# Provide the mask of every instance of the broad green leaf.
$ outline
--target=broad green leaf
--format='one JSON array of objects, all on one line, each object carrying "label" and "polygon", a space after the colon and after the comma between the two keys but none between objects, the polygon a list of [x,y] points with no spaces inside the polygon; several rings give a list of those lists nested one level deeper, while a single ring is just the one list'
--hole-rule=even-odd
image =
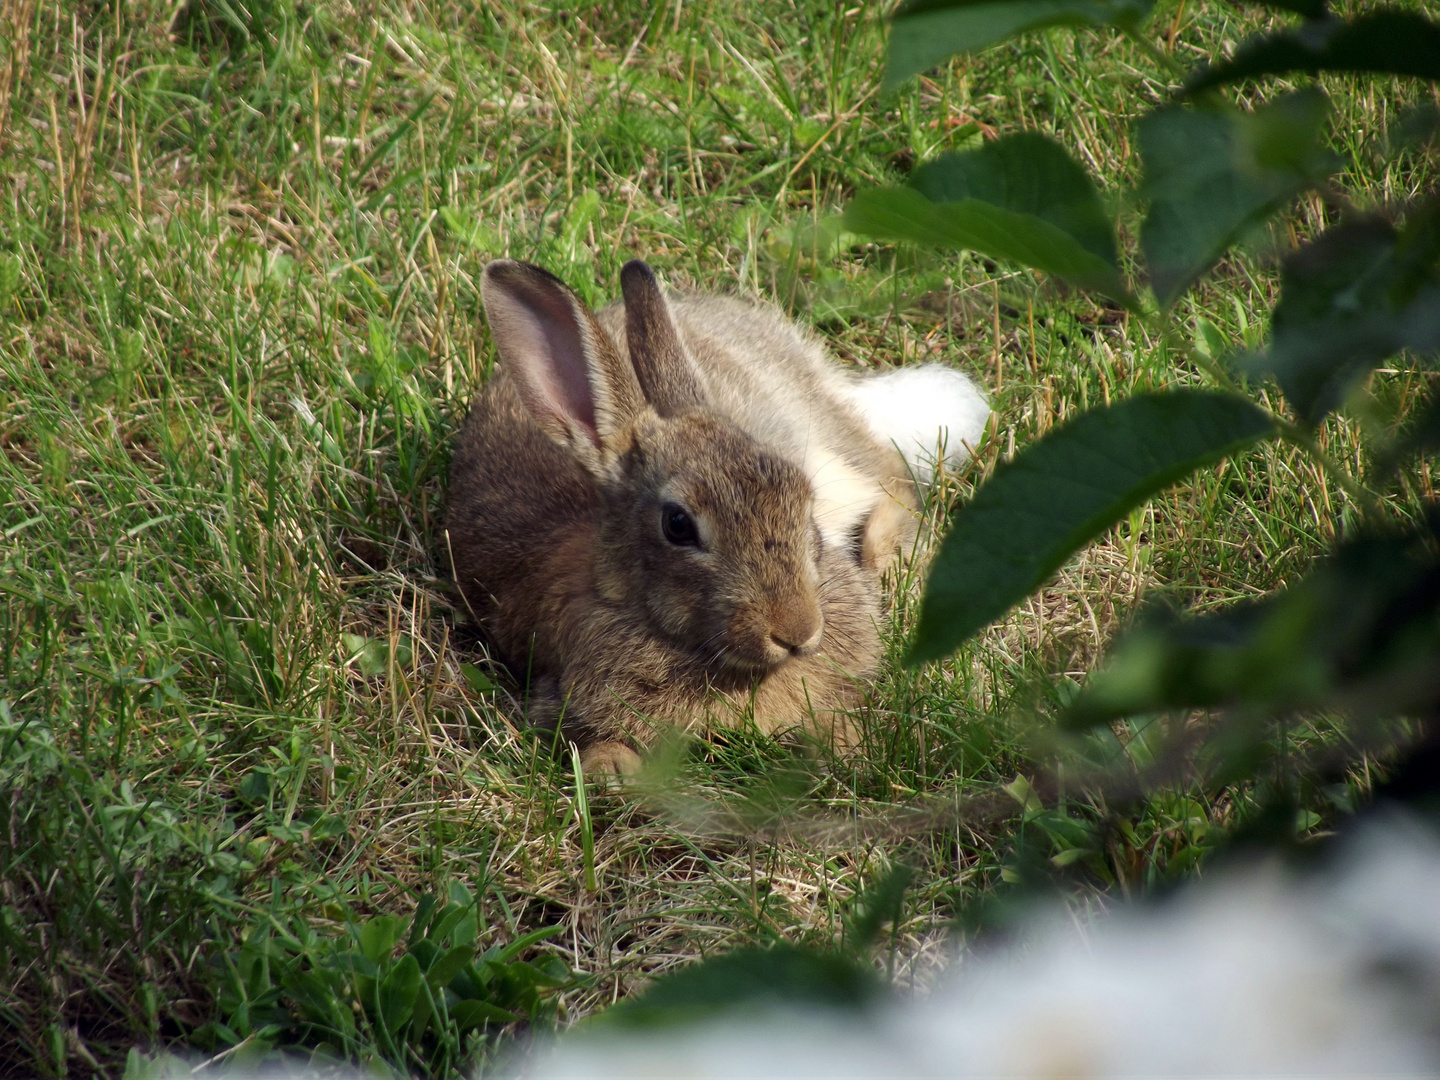
[{"label": "broad green leaf", "polygon": [[378,964],[390,956],[405,927],[405,920],[398,916],[376,916],[368,921],[360,928],[358,936],[363,954],[371,961]]},{"label": "broad green leaf", "polygon": [[425,974],[430,985],[438,989],[446,986],[462,971],[469,965],[475,954],[474,946],[460,945],[449,950],[434,963]]},{"label": "broad green leaf", "polygon": [[498,253],[506,250],[504,239],[483,216],[475,215],[452,206],[441,206],[439,210],[440,219],[446,228],[467,246],[486,253]]},{"label": "broad green leaf", "polygon": [[1133,714],[1238,706],[1264,714],[1322,708],[1373,716],[1431,712],[1440,702],[1440,563],[1433,549],[1433,538],[1418,534],[1364,537],[1342,546],[1332,558],[1287,591],[1213,615],[1183,619],[1170,612],[1154,613],[1116,646],[1106,664],[1066,716],[1067,726],[1085,728]]},{"label": "broad green leaf", "polygon": [[1130,297],[1119,274],[1113,229],[1088,174],[1054,140],[1028,133],[997,140],[973,152],[948,154],[918,169],[907,187],[863,190],[848,205],[843,218],[846,229],[887,239],[973,250],[991,257],[1016,262],[1084,287],[1094,288],[1129,303]]},{"label": "broad green leaf", "polygon": [[305,1016],[309,1019],[329,1026],[340,1031],[349,1031],[354,1029],[354,1015],[347,1005],[342,1005],[343,997],[336,987],[314,972],[291,970],[285,974],[285,989]]},{"label": "broad green leaf", "polygon": [[419,985],[410,1020],[412,1034],[421,1036],[432,1026],[432,1022],[438,1027],[442,1022],[442,1013],[436,1002],[436,993],[422,980]]},{"label": "broad green leaf", "polygon": [[1104,261],[1090,253],[1059,228],[1033,216],[1018,214],[975,199],[938,206],[909,187],[863,190],[846,206],[845,223],[851,230],[880,238],[972,250],[992,257],[1017,262],[1086,287],[1119,292],[1119,274]]},{"label": "broad green leaf", "polygon": [[589,1024],[593,1027],[648,1027],[683,1023],[705,1018],[728,1009],[800,1008],[804,1006],[855,1009],[877,1002],[884,990],[872,970],[845,957],[787,945],[779,945],[769,948],[745,948],[702,961],[656,979],[642,994],[611,1007]]},{"label": "broad green leaf", "polygon": [[892,22],[884,88],[888,92],[910,77],[935,66],[954,54],[979,50],[1017,34],[1053,26],[1094,26],[1137,27],[1152,9],[1155,0],[911,0],[898,9]]},{"label": "broad green leaf", "polygon": [[437,905],[437,897],[430,893],[421,897],[410,920],[409,933],[407,939],[407,945],[412,947],[425,937]]},{"label": "broad green leaf", "polygon": [[422,974],[416,956],[406,953],[382,981],[378,990],[379,1018],[385,1030],[393,1035],[411,1018],[421,987]]},{"label": "broad green leaf", "polygon": [[1103,208],[1090,175],[1055,141],[1038,133],[1026,132],[995,140],[970,153],[948,153],[915,169],[908,184],[934,203],[943,204],[975,199],[1007,210],[1040,218],[1067,233],[1084,249],[1114,267],[1118,257],[1112,222]]},{"label": "broad green leaf", "polygon": [[1381,218],[1360,219],[1336,227],[1288,257],[1282,272],[1280,300],[1273,313],[1271,343],[1266,353],[1245,361],[1251,373],[1275,376],[1298,416],[1314,424],[1343,402],[1351,387],[1380,361],[1406,347],[1422,353],[1440,349],[1440,199],[1432,200],[1415,213],[1400,232]]},{"label": "broad green leaf", "polygon": [[443,954],[443,950],[435,941],[428,938],[422,938],[411,945],[407,950],[410,954],[415,956],[423,972],[428,972],[430,968]]},{"label": "broad green leaf", "polygon": [[472,692],[478,696],[483,696],[493,692],[496,688],[494,681],[472,663],[462,662],[460,666],[461,673]]},{"label": "broad green leaf", "polygon": [[1440,80],[1440,25],[1418,14],[1384,9],[1347,21],[1331,19],[1307,24],[1253,40],[1241,46],[1230,61],[1204,68],[1187,82],[1186,93],[1194,93],[1222,84],[1265,76],[1300,71],[1314,73],[1321,71],[1388,74]]},{"label": "broad green leaf", "polygon": [[1090,410],[1054,430],[996,470],[971,501],[957,511],[932,566],[923,601],[920,623],[908,660],[913,663],[942,657],[1044,583],[1073,553],[1149,497],[1193,471],[1275,433],[1273,422],[1264,412],[1240,396],[1197,390],[1178,390],[1137,396],[1109,407]]},{"label": "broad green leaf", "polygon": [[1009,784],[1005,785],[1002,789],[1014,799],[1027,814],[1043,811],[1043,804],[1040,798],[1027,778],[1022,774],[1017,774],[1016,778]]},{"label": "broad green leaf", "polygon": [[[430,938],[439,943],[465,918],[473,913],[473,903],[464,905],[449,904],[436,915],[434,924],[429,934]],[[463,944],[458,941],[452,944]]]},{"label": "broad green leaf", "polygon": [[518,1015],[490,1002],[478,999],[466,999],[449,1006],[449,1016],[461,1034],[489,1023],[500,1025],[514,1023],[522,1018]]},{"label": "broad green leaf", "polygon": [[350,633],[341,633],[342,645],[348,656],[347,663],[353,663],[362,674],[368,677],[384,674],[388,666],[388,649],[385,642]]},{"label": "broad green leaf", "polygon": [[538,957],[534,960],[511,963],[507,969],[507,975],[512,982],[521,984],[531,988],[559,988],[570,984],[574,977],[561,959],[553,955]]},{"label": "broad green leaf", "polygon": [[1164,108],[1146,115],[1138,124],[1138,139],[1145,172],[1144,193],[1151,204],[1141,232],[1141,243],[1157,299],[1168,307],[1243,234],[1332,171],[1336,161],[1317,143],[1329,111],[1328,99],[1318,91],[1301,91],[1245,115],[1209,109]]},{"label": "broad green leaf", "polygon": [[462,881],[451,881],[448,886],[448,895],[451,904],[460,907],[473,907],[475,902],[474,896],[470,890]]},{"label": "broad green leaf", "polygon": [[308,828],[311,840],[322,840],[344,835],[349,827],[347,818],[339,815],[323,815],[315,820]]}]

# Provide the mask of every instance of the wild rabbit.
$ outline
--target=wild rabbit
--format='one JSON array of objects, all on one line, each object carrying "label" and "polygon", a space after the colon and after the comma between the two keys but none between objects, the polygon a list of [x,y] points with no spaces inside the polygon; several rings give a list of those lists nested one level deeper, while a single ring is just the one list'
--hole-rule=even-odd
[{"label": "wild rabbit", "polygon": [[807,730],[845,746],[852,738],[844,716],[880,659],[880,573],[912,532],[918,473],[945,430],[952,448],[977,440],[989,411],[984,399],[958,371],[928,366],[859,380],[845,373],[777,311],[728,297],[663,293],[648,265],[636,260],[621,270],[623,301],[593,313],[564,283],[535,265],[494,261],[483,272],[482,296],[501,366],[478,396],[459,437],[452,464],[445,540],[456,583],[494,650],[529,686],[531,723],[560,726],[590,771],[631,772],[660,730],[726,725],[749,708],[762,731]]}]

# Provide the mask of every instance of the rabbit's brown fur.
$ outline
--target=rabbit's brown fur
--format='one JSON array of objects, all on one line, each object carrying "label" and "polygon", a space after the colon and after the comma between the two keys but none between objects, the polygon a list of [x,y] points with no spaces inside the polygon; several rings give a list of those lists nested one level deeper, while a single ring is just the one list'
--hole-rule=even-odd
[{"label": "rabbit's brown fur", "polygon": [[[457,443],[451,474],[446,540],[458,586],[497,653],[529,685],[532,722],[561,725],[592,770],[629,771],[659,731],[724,725],[749,709],[765,731],[807,728],[846,746],[852,738],[842,712],[860,697],[857,681],[873,673],[880,655],[878,570],[910,528],[914,492],[897,453],[881,446],[859,418],[825,400],[820,382],[836,377],[820,352],[773,312],[719,297],[665,298],[645,264],[629,263],[622,274],[625,301],[594,316],[564,284],[536,267],[502,261],[486,268],[483,293],[502,368],[477,397]],[[819,453],[823,470],[864,506],[827,505],[832,537],[817,524],[815,486],[805,469]],[[784,399],[746,400],[746,384],[757,382],[756,366],[738,359],[737,344],[795,384]],[[679,509],[694,527],[695,543],[668,540],[662,517]],[[806,401],[825,419],[796,430],[782,413]]]}]

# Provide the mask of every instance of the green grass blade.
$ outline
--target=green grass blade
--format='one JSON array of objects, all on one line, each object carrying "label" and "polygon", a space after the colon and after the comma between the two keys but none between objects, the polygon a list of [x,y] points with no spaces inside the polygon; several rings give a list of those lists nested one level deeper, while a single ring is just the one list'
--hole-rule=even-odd
[{"label": "green grass blade", "polygon": [[577,817],[581,833],[585,888],[592,893],[598,890],[595,867],[594,832],[579,749],[577,745],[571,743],[571,752]]}]

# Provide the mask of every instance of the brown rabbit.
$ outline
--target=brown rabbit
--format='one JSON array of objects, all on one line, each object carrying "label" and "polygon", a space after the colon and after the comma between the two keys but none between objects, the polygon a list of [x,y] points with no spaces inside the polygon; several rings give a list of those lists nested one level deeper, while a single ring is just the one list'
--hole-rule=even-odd
[{"label": "brown rabbit", "polygon": [[499,260],[485,269],[481,290],[502,370],[479,394],[458,440],[451,472],[446,542],[457,585],[498,655],[530,686],[532,723],[559,724],[591,771],[630,771],[660,730],[726,725],[750,709],[762,730],[806,729],[845,746],[851,738],[843,711],[857,702],[859,681],[874,673],[880,654],[879,571],[909,533],[915,496],[910,464],[876,431],[874,401],[777,313],[725,297],[664,295],[646,264],[633,260],[622,269],[623,302],[593,314],[563,282],[533,265]]}]

